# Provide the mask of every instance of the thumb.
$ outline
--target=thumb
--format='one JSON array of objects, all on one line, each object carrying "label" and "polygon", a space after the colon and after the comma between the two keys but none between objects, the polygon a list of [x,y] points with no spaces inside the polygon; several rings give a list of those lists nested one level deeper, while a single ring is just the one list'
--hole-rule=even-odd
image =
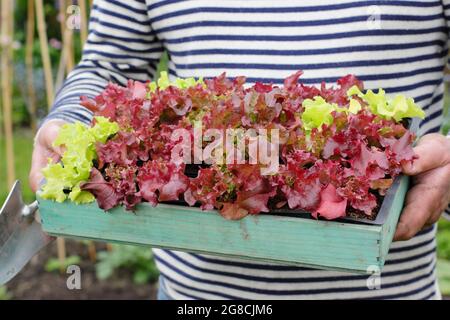
[{"label": "thumb", "polygon": [[53,141],[57,138],[61,126],[66,123],[61,120],[52,120],[42,126],[36,135],[34,148],[32,156],[31,170],[29,176],[29,184],[34,193],[38,190],[43,178],[42,169],[46,167],[49,158],[56,162],[59,160],[63,152],[61,148],[57,147],[53,147]]},{"label": "thumb", "polygon": [[414,149],[414,153],[419,157],[412,162],[410,162],[403,164],[403,172],[408,175],[416,175],[429,170],[443,166],[450,163],[450,140],[439,134],[429,134],[422,137]]}]

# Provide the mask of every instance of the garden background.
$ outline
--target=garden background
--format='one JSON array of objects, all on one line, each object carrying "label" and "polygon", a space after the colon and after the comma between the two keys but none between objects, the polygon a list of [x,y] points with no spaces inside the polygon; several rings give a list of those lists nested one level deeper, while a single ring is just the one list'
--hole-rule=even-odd
[{"label": "garden background", "polygon": [[[80,58],[82,45],[86,37],[87,23],[92,0],[1,0],[1,63],[0,75],[2,79],[0,102],[0,205],[5,201],[12,179],[19,179],[23,182],[24,197],[27,202],[33,202],[34,195],[28,186],[28,174],[30,165],[34,132],[39,124],[39,120],[45,116],[49,102],[67,74]],[[82,241],[67,240],[54,243],[40,252],[20,274],[6,286],[0,287],[0,299],[103,299],[107,298],[120,299],[150,299],[155,297],[158,273],[149,248],[107,244]],[[438,235],[438,273],[441,290],[444,295],[450,296],[450,222],[440,220]],[[77,263],[82,269],[82,290],[68,290],[66,286],[66,266]],[[450,130],[450,90],[446,89],[444,132]],[[167,56],[163,57],[159,70],[165,70],[167,63]]]}]

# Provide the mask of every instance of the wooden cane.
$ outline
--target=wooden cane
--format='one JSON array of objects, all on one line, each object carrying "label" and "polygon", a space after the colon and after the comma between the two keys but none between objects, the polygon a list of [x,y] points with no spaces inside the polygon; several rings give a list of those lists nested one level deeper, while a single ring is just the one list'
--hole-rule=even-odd
[{"label": "wooden cane", "polygon": [[35,11],[34,0],[27,0],[28,8],[26,30],[26,54],[25,61],[26,65],[27,83],[27,89],[28,103],[31,121],[31,126],[32,132],[36,133],[37,127],[37,117],[36,110],[37,112],[35,89],[33,79],[33,51],[35,31]]},{"label": "wooden cane", "polygon": [[59,0],[59,13],[61,21],[60,20],[61,30],[61,36],[63,44],[63,48],[62,52],[64,53],[63,59],[65,62],[66,70],[67,74],[73,70],[74,66],[73,40],[73,30],[67,27],[67,13],[66,11],[71,4],[72,6],[72,0]]},{"label": "wooden cane", "polygon": [[44,12],[43,0],[35,0],[36,11],[38,31],[39,38],[40,42],[41,54],[43,65],[44,70],[45,82],[47,97],[47,102],[49,111],[54,101],[54,91],[52,69],[51,62],[49,53],[48,40],[46,30],[46,26]]},{"label": "wooden cane", "polygon": [[87,37],[87,33],[88,29],[87,22],[87,15],[86,0],[79,0],[80,14],[80,34],[81,48],[83,48],[85,41],[86,43]]},{"label": "wooden cane", "polygon": [[1,66],[1,77],[2,95],[3,113],[6,147],[7,179],[8,186],[12,188],[15,178],[14,155],[13,136],[12,113],[12,99],[13,65],[13,60],[12,49],[13,47],[14,1],[8,0],[2,0],[1,15],[1,37],[2,43]]}]

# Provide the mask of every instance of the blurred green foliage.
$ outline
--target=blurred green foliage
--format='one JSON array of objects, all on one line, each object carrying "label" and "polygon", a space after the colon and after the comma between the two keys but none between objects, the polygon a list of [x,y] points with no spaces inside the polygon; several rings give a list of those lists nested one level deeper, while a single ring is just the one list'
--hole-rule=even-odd
[{"label": "blurred green foliage", "polygon": [[6,286],[0,286],[0,301],[4,300],[8,300],[12,299],[12,296],[8,291]]},{"label": "blurred green foliage", "polygon": [[48,272],[53,272],[62,270],[66,270],[69,266],[74,265],[79,265],[81,261],[81,257],[77,255],[73,255],[68,257],[61,262],[59,259],[55,258],[51,258],[46,262],[45,269]]},{"label": "blurred green foliage", "polygon": [[113,245],[112,250],[110,251],[103,251],[98,253],[98,261],[96,265],[96,274],[99,279],[103,280],[111,278],[118,270],[125,269],[131,271],[133,275],[133,281],[137,284],[142,284],[156,281],[159,275],[159,272],[154,262],[151,248],[125,245]]},{"label": "blurred green foliage", "polygon": [[446,221],[442,219],[439,223],[438,228],[437,244],[438,248],[438,257],[444,259],[449,260],[450,262],[450,221]]},{"label": "blurred green foliage", "polygon": [[444,96],[444,109],[443,113],[444,117],[442,128],[442,133],[445,135],[449,133],[450,131],[450,84],[447,83],[446,86],[446,91],[445,89],[446,94]]},{"label": "blurred green foliage", "polygon": [[[31,164],[31,158],[33,142],[33,133],[29,130],[20,129],[14,133],[14,138],[13,145],[14,143],[15,166],[15,177],[21,181],[24,200],[29,203],[33,201],[35,197],[28,184],[28,175]],[[0,206],[4,201],[9,191],[9,187],[7,185],[6,171],[5,150],[5,139],[4,135],[0,135]]]},{"label": "blurred green foliage", "polygon": [[450,261],[441,259],[438,259],[437,266],[437,271],[439,282],[439,287],[442,295],[447,297],[450,296]]}]

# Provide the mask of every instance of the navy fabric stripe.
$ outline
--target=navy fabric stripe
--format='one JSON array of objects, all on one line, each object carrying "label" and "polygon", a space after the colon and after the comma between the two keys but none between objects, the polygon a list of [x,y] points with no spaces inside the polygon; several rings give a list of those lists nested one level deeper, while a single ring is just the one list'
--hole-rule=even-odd
[{"label": "navy fabric stripe", "polygon": [[[442,72],[442,67],[438,66],[438,67],[425,68],[421,69],[408,71],[404,72],[391,73],[372,75],[361,75],[357,77],[363,81],[397,79],[409,77],[422,74],[438,72]],[[322,82],[331,83],[335,83],[340,77],[322,77],[320,78],[301,78],[301,81],[306,84],[318,84]],[[246,80],[252,82],[260,82],[278,84],[282,84],[284,80],[283,78],[251,78],[251,77]],[[402,91],[404,87],[392,87],[394,88],[385,87],[385,89],[389,94],[389,92]],[[441,77],[435,81],[439,82],[441,79]]]},{"label": "navy fabric stripe", "polygon": [[[353,16],[344,18],[316,20],[296,21],[219,21],[215,20],[209,21],[204,20],[174,25],[162,28],[154,28],[155,32],[160,33],[196,28],[215,27],[230,27],[234,28],[257,27],[265,28],[274,27],[302,27],[321,26],[359,22],[367,21],[368,17],[367,15],[362,15],[360,16]],[[430,21],[441,17],[443,14],[439,14],[424,16],[400,15],[392,15],[386,14],[380,16],[381,20],[390,21],[390,20],[405,21]]]},{"label": "navy fabric stripe", "polygon": [[[210,290],[206,290],[201,288],[195,288],[179,281],[178,281],[172,277],[166,274],[163,274],[163,277],[169,280],[179,286],[185,288],[189,290],[200,292],[213,295],[218,296],[224,299],[238,300],[240,297],[219,292],[215,292]],[[156,255],[155,259],[163,264],[166,262],[160,259]]]},{"label": "navy fabric stripe", "polygon": [[397,248],[391,248],[389,251],[389,253],[398,253],[412,250],[424,247],[434,241],[434,238],[429,238],[431,239],[426,240],[413,245],[406,246]]},{"label": "navy fabric stripe", "polygon": [[417,233],[417,236],[420,236],[428,234],[432,232],[434,232],[434,231],[436,227],[436,225],[435,225],[425,228]]},{"label": "navy fabric stripe", "polygon": [[374,297],[366,298],[362,298],[362,300],[372,300],[393,299],[399,299],[407,297],[424,291],[430,288],[435,285],[435,281],[433,278],[430,282],[418,288],[407,292],[395,294],[385,295]]},{"label": "navy fabric stripe", "polygon": [[[58,117],[67,118],[71,118],[77,121],[77,120],[82,122],[87,123],[91,121],[91,119],[85,116],[80,114],[76,114],[72,112],[64,111],[59,111],[57,115]],[[53,118],[52,115],[51,113],[47,119],[48,120]]]},{"label": "navy fabric stripe", "polygon": [[154,32],[148,32],[142,31],[127,27],[123,25],[119,25],[101,20],[94,17],[92,17],[90,22],[94,22],[99,23],[103,26],[110,27],[108,28],[115,29],[125,31],[129,33],[134,35],[147,36],[152,36]]},{"label": "navy fabric stripe", "polygon": [[434,95],[432,94],[425,94],[420,96],[414,97],[415,102],[420,102],[428,99],[432,97]]},{"label": "navy fabric stripe", "polygon": [[146,54],[157,53],[161,53],[165,50],[161,47],[154,47],[147,49],[136,49],[129,46],[120,45],[120,44],[114,42],[108,41],[100,41],[102,42],[95,41],[88,39],[87,42],[88,44],[100,46],[111,46],[127,52],[140,53]]},{"label": "navy fabric stripe", "polygon": [[430,129],[425,131],[423,134],[423,135],[433,133],[440,133],[440,127],[433,127],[435,128],[430,128]]},{"label": "navy fabric stripe", "polygon": [[391,265],[403,263],[413,261],[427,256],[431,254],[434,254],[436,250],[436,249],[435,245],[434,247],[428,250],[424,251],[419,254],[414,255],[403,258],[393,259],[388,260],[385,264],[387,265]]},{"label": "navy fabric stripe", "polygon": [[[189,299],[196,300],[201,300],[203,299],[199,297],[191,294],[185,293],[187,292],[181,292],[174,288],[172,290],[176,291],[179,294],[189,298]],[[162,276],[163,278],[165,277],[163,276]]]},{"label": "navy fabric stripe", "polygon": [[[232,7],[199,7],[175,11],[154,17],[151,20],[152,23],[166,19],[200,12],[203,13],[300,13],[322,11],[332,11],[353,8],[363,7],[375,5],[382,6],[386,6],[425,7],[429,7],[442,6],[440,1],[427,2],[409,1],[390,1],[358,1],[338,4],[317,6],[281,7],[258,7],[254,8]],[[148,6],[149,11],[164,6],[180,2],[184,0],[171,0],[152,4]]]},{"label": "navy fabric stripe", "polygon": [[431,40],[433,41],[407,43],[391,44],[370,45],[354,46],[338,47],[318,49],[290,50],[284,50],[272,49],[268,50],[258,49],[229,49],[225,48],[203,49],[196,49],[184,51],[176,51],[174,50],[170,51],[170,55],[176,57],[180,57],[200,55],[256,55],[279,56],[313,55],[345,53],[367,51],[405,50],[406,49],[422,48],[430,46],[437,46],[441,47],[446,43],[440,40]]},{"label": "navy fabric stripe", "polygon": [[426,34],[447,33],[447,28],[443,27],[432,27],[434,28],[414,29],[393,29],[371,30],[357,31],[312,35],[279,35],[275,36],[263,35],[228,35],[218,34],[202,35],[163,39],[161,40],[169,44],[176,44],[200,41],[272,41],[277,42],[300,41],[313,41],[348,38],[367,36],[393,36]]},{"label": "navy fabric stripe", "polygon": [[[142,21],[136,18],[135,18],[131,15],[126,15],[119,13],[120,12],[105,9],[98,6],[94,3],[93,8],[93,10],[106,15],[114,17],[131,22],[137,24],[144,24],[148,23],[148,19]],[[143,15],[148,18],[146,11]]]},{"label": "navy fabric stripe", "polygon": [[[333,68],[345,68],[367,66],[379,66],[399,64],[430,60],[432,59],[441,58],[447,55],[447,52],[435,53],[404,58],[398,58],[374,60],[348,61],[344,62],[305,64],[274,64],[250,63],[246,64],[228,63],[205,63],[185,64],[175,63],[176,68],[181,70],[190,69],[188,70],[197,69],[249,69],[272,70],[311,70]],[[377,77],[377,75],[373,75],[373,77]]]},{"label": "navy fabric stripe", "polygon": [[444,97],[444,94],[440,94],[436,96],[435,96],[429,104],[422,108],[426,111],[432,106],[437,103],[440,103]]},{"label": "navy fabric stripe", "polygon": [[[128,75],[129,74],[134,74],[136,75],[141,74],[149,75],[148,71],[146,68],[145,70],[141,68],[135,68],[131,66],[126,66],[125,68],[116,63],[111,63],[111,64],[115,70],[126,71]],[[151,74],[155,73],[156,71],[157,65],[156,65],[158,61],[157,59],[153,59],[151,60],[150,60],[147,67],[151,70]]]},{"label": "navy fabric stripe", "polygon": [[[62,89],[66,88],[64,87],[69,87],[70,85],[78,83],[81,80],[89,80],[89,84],[90,86],[94,86],[102,90],[104,89],[104,86],[102,86],[91,81],[93,79],[81,77],[83,78],[79,78],[71,80],[67,80],[64,84]],[[92,67],[87,67],[79,66],[79,69],[92,69]],[[92,72],[92,74],[96,73],[95,75],[100,76],[98,73],[99,72]],[[105,80],[102,76],[101,79],[103,79]]]},{"label": "navy fabric stripe", "polygon": [[439,86],[442,82],[443,84],[443,80],[444,79],[440,78],[436,80],[421,81],[423,82],[421,82],[409,85],[393,87],[385,87],[386,92],[392,93],[403,92],[410,90],[418,89],[418,88],[426,86]]},{"label": "navy fabric stripe", "polygon": [[442,115],[443,114],[443,110],[439,110],[429,115],[427,115],[427,116],[423,121],[423,123],[425,123],[434,119]]},{"label": "navy fabric stripe", "polygon": [[437,293],[433,290],[432,292],[421,299],[422,300],[428,300],[436,294]]},{"label": "navy fabric stripe", "polygon": [[[133,7],[126,4],[122,1],[113,0],[109,0],[107,1],[117,6],[121,7],[126,10],[140,15],[147,15],[147,10],[143,9],[138,9]],[[133,0],[135,1],[137,0]]]},{"label": "navy fabric stripe", "polygon": [[112,40],[112,39],[120,41],[131,44],[134,43],[144,44],[148,44],[148,40],[147,39],[137,38],[132,38],[128,36],[117,36],[110,34],[106,34],[97,30],[92,30],[89,32],[100,38],[106,38]]},{"label": "navy fabric stripe", "polygon": [[102,56],[113,59],[124,59],[122,60],[131,59],[135,59],[145,61],[149,61],[154,60],[154,59],[150,57],[140,56],[134,56],[130,54],[120,54],[110,53],[102,51],[92,50],[85,50],[84,53],[88,55],[89,54],[95,54],[101,56]]}]

